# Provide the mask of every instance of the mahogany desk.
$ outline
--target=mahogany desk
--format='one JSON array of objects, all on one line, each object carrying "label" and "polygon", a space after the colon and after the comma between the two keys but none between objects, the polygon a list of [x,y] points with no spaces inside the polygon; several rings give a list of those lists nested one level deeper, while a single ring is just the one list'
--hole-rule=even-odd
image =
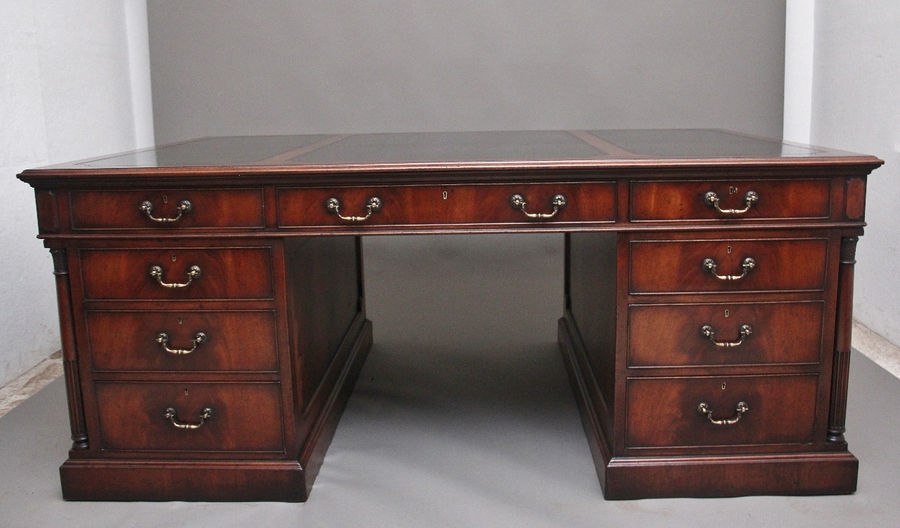
[{"label": "mahogany desk", "polygon": [[559,324],[559,342],[606,498],[849,493],[855,491],[858,463],[844,441],[855,246],[864,226],[866,176],[883,162],[876,158],[717,131],[698,130],[602,131],[341,135],[211,138],[25,172],[18,176],[35,188],[40,236],[53,255],[73,446],[60,472],[65,499],[305,501],[373,338],[366,316],[359,237],[372,234],[548,232],[566,233],[565,304]]}]

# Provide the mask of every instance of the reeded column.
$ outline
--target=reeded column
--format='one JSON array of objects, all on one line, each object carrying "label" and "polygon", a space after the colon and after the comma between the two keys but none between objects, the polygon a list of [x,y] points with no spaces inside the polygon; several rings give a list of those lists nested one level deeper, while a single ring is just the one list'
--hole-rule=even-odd
[{"label": "reeded column", "polygon": [[72,450],[88,450],[88,438],[86,429],[77,360],[74,330],[72,320],[70,287],[67,254],[66,249],[53,247],[50,251],[53,259],[58,305],[61,341],[63,356],[63,363],[73,444]]},{"label": "reeded column", "polygon": [[828,435],[828,443],[845,446],[847,443],[844,437],[846,417],[851,346],[854,268],[856,262],[855,258],[858,236],[842,238],[838,282],[838,292],[836,313],[835,349],[832,376],[832,397],[830,407]]}]

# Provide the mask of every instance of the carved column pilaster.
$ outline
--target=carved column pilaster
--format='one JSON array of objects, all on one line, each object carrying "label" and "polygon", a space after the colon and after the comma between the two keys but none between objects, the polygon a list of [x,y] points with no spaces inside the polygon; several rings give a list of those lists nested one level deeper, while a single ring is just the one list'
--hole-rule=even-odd
[{"label": "carved column pilaster", "polygon": [[831,398],[827,439],[829,443],[846,447],[845,432],[846,412],[850,362],[852,323],[854,268],[856,262],[855,258],[858,236],[842,237],[838,283],[834,357],[832,375]]},{"label": "carved column pilaster", "polygon": [[67,252],[64,248],[54,248],[50,250],[53,260],[58,303],[61,342],[63,354],[63,363],[72,436],[73,443],[72,450],[88,450],[88,439],[84,415],[74,332]]}]

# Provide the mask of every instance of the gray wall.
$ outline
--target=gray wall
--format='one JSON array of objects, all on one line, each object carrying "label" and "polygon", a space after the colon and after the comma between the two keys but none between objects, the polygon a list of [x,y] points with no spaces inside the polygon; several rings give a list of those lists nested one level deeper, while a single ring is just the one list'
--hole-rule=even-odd
[{"label": "gray wall", "polygon": [[392,131],[646,127],[722,127],[771,136],[782,134],[785,0],[647,0],[640,2],[601,0],[360,0],[243,2],[148,0],[150,44],[156,137],[158,144],[207,135]]}]

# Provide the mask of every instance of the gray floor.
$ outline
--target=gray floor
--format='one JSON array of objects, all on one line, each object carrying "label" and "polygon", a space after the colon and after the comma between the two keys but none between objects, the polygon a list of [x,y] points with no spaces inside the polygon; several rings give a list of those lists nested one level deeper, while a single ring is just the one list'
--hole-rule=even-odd
[{"label": "gray floor", "polygon": [[309,501],[304,504],[256,503],[67,503],[60,499],[57,470],[69,447],[64,387],[59,379],[0,420],[0,527],[210,526],[397,527],[477,526],[482,527],[678,526],[752,527],[767,526],[898,526],[900,522],[900,423],[895,410],[900,397],[900,381],[858,353],[853,355],[847,439],[861,463],[858,493],[846,497],[752,497],[735,499],[604,501],[555,342],[555,320],[561,313],[561,236],[480,236],[476,237],[406,237],[366,239],[368,309],[376,330],[376,343],[339,427]]}]

